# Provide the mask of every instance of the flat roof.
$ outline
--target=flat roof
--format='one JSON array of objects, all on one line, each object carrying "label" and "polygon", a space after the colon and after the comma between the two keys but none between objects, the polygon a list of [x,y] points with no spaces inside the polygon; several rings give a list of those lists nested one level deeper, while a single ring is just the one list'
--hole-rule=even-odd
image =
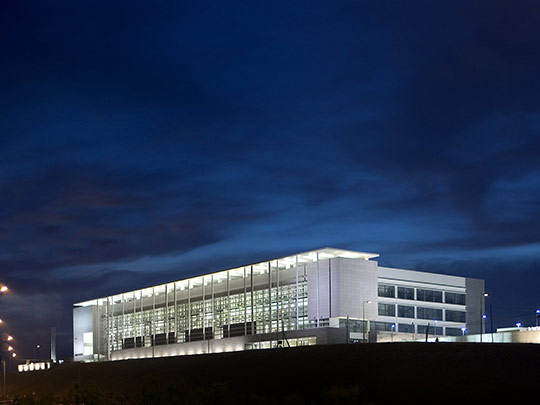
[{"label": "flat roof", "polygon": [[249,264],[212,273],[208,273],[184,279],[169,282],[153,286],[142,288],[78,303],[73,306],[86,306],[97,305],[97,301],[126,294],[130,294],[156,288],[164,288],[168,285],[178,283],[182,283],[195,286],[200,283],[205,282],[204,278],[209,276],[219,279],[226,279],[228,274],[234,278],[243,278],[245,268],[253,266],[254,274],[266,274],[268,267],[273,268],[279,265],[279,268],[291,268],[298,264],[314,263],[318,260],[323,260],[338,257],[368,260],[374,258],[379,257],[379,254],[340,249],[328,247],[317,249],[287,256],[268,260],[261,262]]}]

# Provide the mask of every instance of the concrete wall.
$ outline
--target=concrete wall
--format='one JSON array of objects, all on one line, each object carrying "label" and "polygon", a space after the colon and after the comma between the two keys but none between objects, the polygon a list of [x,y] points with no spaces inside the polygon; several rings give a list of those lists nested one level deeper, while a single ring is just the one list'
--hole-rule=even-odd
[{"label": "concrete wall", "polygon": [[[311,263],[307,266],[308,290],[308,312],[309,320],[336,317],[343,317],[376,319],[378,311],[377,282],[377,262],[372,261],[344,258],[332,258],[334,259],[321,260],[317,263]],[[368,305],[367,301],[371,301]]]},{"label": "concrete wall", "polygon": [[73,327],[74,349],[74,360],[77,361],[88,360],[92,358],[92,355],[88,356],[83,355],[84,346],[83,341],[83,333],[93,332],[94,353],[97,353],[97,331],[94,325],[95,313],[96,307],[92,306],[87,306],[85,307],[75,307],[73,311]]},{"label": "concrete wall", "polygon": [[345,330],[341,329],[325,328],[320,328],[298,331],[290,331],[286,333],[286,337],[281,333],[272,333],[211,340],[172,344],[149,347],[126,349],[111,352],[111,360],[121,360],[142,358],[163,357],[202,354],[215,353],[245,350],[245,345],[249,343],[282,340],[284,348],[286,345],[286,339],[305,337],[317,337],[317,344],[326,344],[345,343]]},{"label": "concrete wall", "polygon": [[479,334],[485,331],[482,325],[486,322],[483,320],[482,316],[485,311],[484,294],[485,290],[484,285],[484,280],[470,278],[466,278],[466,305],[467,309],[466,320],[467,334]]}]

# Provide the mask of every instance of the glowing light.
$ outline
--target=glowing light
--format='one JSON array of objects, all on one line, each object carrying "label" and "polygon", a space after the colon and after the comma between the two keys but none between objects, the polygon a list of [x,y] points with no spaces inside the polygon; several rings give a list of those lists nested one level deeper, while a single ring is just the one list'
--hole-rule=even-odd
[{"label": "glowing light", "polygon": [[2,293],[8,291],[8,287],[6,285],[2,285],[0,288],[0,292]]},{"label": "glowing light", "polygon": [[516,325],[519,329],[522,325],[522,323],[521,322],[517,322]]}]

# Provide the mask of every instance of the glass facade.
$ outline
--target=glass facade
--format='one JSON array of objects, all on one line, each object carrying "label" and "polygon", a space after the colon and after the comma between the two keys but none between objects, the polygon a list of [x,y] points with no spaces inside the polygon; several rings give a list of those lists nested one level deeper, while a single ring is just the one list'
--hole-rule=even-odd
[{"label": "glass facade", "polygon": [[307,328],[307,282],[259,290],[248,293],[239,293],[216,297],[199,296],[160,307],[136,308],[142,301],[127,301],[123,304],[135,304],[130,308],[123,307],[123,313],[113,314],[107,317],[110,327],[110,346],[112,350],[175,343],[239,336]]},{"label": "glass facade", "polygon": [[115,350],[162,345],[293,330],[308,329],[308,296],[306,266],[294,266],[290,263],[274,261],[245,267],[109,297],[102,300],[101,322],[103,334],[102,350]]}]

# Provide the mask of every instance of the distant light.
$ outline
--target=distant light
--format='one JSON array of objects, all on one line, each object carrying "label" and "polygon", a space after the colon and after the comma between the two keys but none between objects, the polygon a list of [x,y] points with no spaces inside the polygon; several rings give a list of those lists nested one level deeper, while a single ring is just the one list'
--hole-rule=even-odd
[{"label": "distant light", "polygon": [[483,319],[487,319],[487,315],[485,314],[483,314],[482,317]]},{"label": "distant light", "polygon": [[8,346],[8,351],[12,351],[13,349],[13,347],[12,346]]},{"label": "distant light", "polygon": [[16,353],[12,353],[12,357],[15,358],[17,356]]},{"label": "distant light", "polygon": [[8,289],[9,288],[5,285],[2,285],[0,288],[0,292],[2,292],[2,293],[7,291]]},{"label": "distant light", "polygon": [[540,314],[540,309],[537,309],[536,312],[538,314]]},{"label": "distant light", "polygon": [[7,337],[7,341],[9,341],[13,340],[13,338],[11,335]]},{"label": "distant light", "polygon": [[522,323],[521,322],[517,322],[516,325],[519,329],[522,325]]}]

